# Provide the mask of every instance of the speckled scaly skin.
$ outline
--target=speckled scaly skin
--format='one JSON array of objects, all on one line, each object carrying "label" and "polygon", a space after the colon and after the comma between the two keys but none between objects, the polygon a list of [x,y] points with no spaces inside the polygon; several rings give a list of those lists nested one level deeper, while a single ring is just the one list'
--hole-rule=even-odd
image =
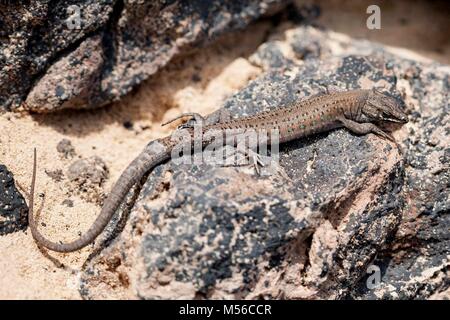
[{"label": "speckled scaly skin", "polygon": [[[381,121],[386,121],[403,123],[407,122],[407,115],[402,111],[400,103],[396,98],[376,90],[352,90],[354,91],[338,92],[314,96],[308,99],[300,101],[288,106],[246,117],[213,123],[202,127],[204,133],[212,129],[217,130],[236,130],[240,132],[247,130],[278,130],[280,143],[297,139],[321,132],[340,127],[344,127],[357,134],[366,134],[371,132],[388,139],[392,140],[391,136],[377,127],[375,123]],[[127,167],[114,185],[103,206],[100,213],[90,228],[84,234],[74,241],[67,243],[58,243],[48,240],[39,231],[33,213],[34,193],[36,174],[36,149],[34,155],[33,177],[31,185],[29,205],[29,223],[32,234],[38,244],[54,251],[61,252],[69,252],[78,250],[93,242],[98,235],[102,232],[122,202],[129,191],[142,177],[146,173],[159,164],[170,159],[172,150],[178,142],[169,136],[151,142],[144,149]],[[187,131],[194,139],[194,130],[190,126]],[[202,139],[202,145],[206,146],[210,141]],[[200,115],[192,114],[200,119]],[[192,139],[193,144],[198,142]]]}]

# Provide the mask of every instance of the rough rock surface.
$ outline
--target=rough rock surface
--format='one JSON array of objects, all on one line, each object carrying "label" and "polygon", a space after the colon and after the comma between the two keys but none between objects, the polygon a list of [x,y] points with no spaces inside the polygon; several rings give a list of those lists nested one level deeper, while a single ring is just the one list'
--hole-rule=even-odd
[{"label": "rough rock surface", "polygon": [[121,97],[169,62],[175,56],[231,30],[242,28],[261,16],[271,14],[283,7],[285,0],[249,0],[236,2],[227,0],[203,1],[125,1],[121,0],[83,1],[34,1],[15,4],[9,1],[0,5],[0,92],[0,110],[15,110],[22,105],[29,109],[39,112],[53,111],[65,108],[88,108],[97,107]]},{"label": "rough rock surface", "polygon": [[305,25],[287,30],[263,44],[250,58],[251,62],[262,67],[265,73],[223,104],[236,117],[284,106],[295,100],[330,89],[382,88],[404,99],[411,121],[402,127],[394,127],[397,144],[370,135],[356,136],[342,129],[283,145],[280,149],[280,164],[282,173],[259,177],[250,169],[217,167],[205,164],[179,165],[169,162],[156,168],[149,177],[123,231],[113,243],[87,261],[82,276],[80,291],[84,298],[214,298],[373,299],[377,298],[400,299],[448,297],[450,252],[449,186],[450,126],[448,98],[450,69],[446,66],[412,60],[374,43],[354,40]]},{"label": "rough rock surface", "polygon": [[27,220],[28,208],[24,198],[17,189],[15,185],[13,175],[4,165],[0,165],[0,236],[25,229],[27,226]]}]

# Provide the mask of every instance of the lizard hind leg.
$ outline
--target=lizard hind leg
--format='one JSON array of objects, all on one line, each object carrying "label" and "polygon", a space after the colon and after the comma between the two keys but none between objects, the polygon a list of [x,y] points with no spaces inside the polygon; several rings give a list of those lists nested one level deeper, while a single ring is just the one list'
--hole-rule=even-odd
[{"label": "lizard hind leg", "polygon": [[190,117],[190,119],[185,123],[179,126],[179,128],[188,128],[193,126],[193,124],[202,124],[206,120],[203,116],[198,113],[192,112],[186,112],[188,113],[183,113],[161,124],[161,126],[165,126],[175,121],[183,118]]},{"label": "lizard hind leg", "polygon": [[160,126],[165,126],[173,122],[183,118],[189,117],[189,120],[178,127],[180,129],[191,128],[195,125],[211,125],[226,122],[231,119],[231,114],[229,110],[222,108],[212,113],[206,117],[204,117],[198,113],[192,112],[183,113],[165,122]]}]

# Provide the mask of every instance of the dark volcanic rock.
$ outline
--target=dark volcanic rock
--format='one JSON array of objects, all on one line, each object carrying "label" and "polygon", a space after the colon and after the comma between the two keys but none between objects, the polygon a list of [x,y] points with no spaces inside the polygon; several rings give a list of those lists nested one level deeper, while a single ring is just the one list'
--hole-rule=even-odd
[{"label": "dark volcanic rock", "polygon": [[280,9],[285,1],[280,0],[212,1],[121,1],[117,0],[87,1],[57,1],[59,2],[34,1],[15,4],[9,1],[0,5],[0,36],[2,40],[0,47],[0,108],[13,111],[23,104],[26,108],[39,112],[46,112],[66,108],[92,108],[118,99],[169,62],[173,57],[229,31],[242,28],[261,16],[271,14]]},{"label": "dark volcanic rock", "polygon": [[113,297],[140,298],[322,298],[345,299],[380,298],[399,299],[444,297],[449,287],[449,137],[450,129],[448,95],[450,70],[446,66],[410,60],[377,44],[349,39],[310,27],[300,27],[286,31],[285,41],[268,41],[249,59],[265,69],[264,74],[225,102],[224,107],[237,117],[286,106],[292,101],[329,90],[377,87],[403,98],[411,121],[402,127],[392,127],[397,145],[372,135],[356,136],[342,129],[283,145],[280,149],[280,171],[268,176],[259,176],[244,168],[226,168],[203,164],[176,164],[171,162],[157,167],[149,177],[132,212],[126,228],[110,246],[87,262],[82,279],[81,294],[87,298]]},{"label": "dark volcanic rock", "polygon": [[[448,67],[436,65],[427,66],[411,61],[404,61],[399,67],[407,72],[399,74],[399,78],[407,80],[411,92],[409,96],[412,102],[411,121],[404,130],[407,137],[402,144],[405,151],[406,164],[404,193],[405,197],[405,204],[402,209],[402,220],[392,244],[380,251],[373,264],[379,266],[381,273],[381,282],[375,290],[366,290],[364,277],[357,288],[351,291],[350,297],[370,299],[380,298],[389,299],[409,299],[444,298],[449,299],[450,277],[450,171],[449,163],[450,145],[450,110],[448,93],[450,88],[450,71]],[[410,77],[411,69],[419,71],[414,77]]]},{"label": "dark volcanic rock", "polygon": [[0,236],[17,231],[24,230],[27,226],[27,220],[28,208],[23,197],[16,188],[13,176],[4,165],[0,165]]},{"label": "dark volcanic rock", "polygon": [[391,143],[373,135],[355,136],[344,128],[280,146],[279,172],[266,176],[258,176],[250,169],[217,167],[205,164],[176,164],[172,161],[157,167],[149,177],[132,212],[126,228],[110,246],[87,262],[82,278],[81,293],[86,298],[114,297],[139,298],[206,298],[399,299],[448,298],[450,253],[449,184],[450,129],[448,97],[450,72],[448,67],[433,63],[416,61],[374,43],[354,40],[309,27],[299,27],[285,31],[283,43],[278,40],[265,42],[249,59],[266,70],[261,76],[225,102],[224,107],[237,117],[286,106],[292,101],[330,90],[378,87],[404,99],[410,122],[402,127],[390,127],[398,143]]}]

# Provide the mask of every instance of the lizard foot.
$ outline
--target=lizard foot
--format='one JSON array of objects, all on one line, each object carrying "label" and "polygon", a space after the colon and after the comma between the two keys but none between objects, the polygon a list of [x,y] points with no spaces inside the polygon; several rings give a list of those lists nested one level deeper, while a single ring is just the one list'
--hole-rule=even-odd
[{"label": "lizard foot", "polygon": [[[251,149],[244,150],[240,149],[235,149],[234,153],[225,159],[225,162],[220,166],[225,167],[249,167],[254,168],[257,174],[261,176],[261,170],[259,168],[267,166],[262,156],[256,152]],[[236,158],[236,154],[240,154],[244,155],[244,159],[242,158]]]}]

